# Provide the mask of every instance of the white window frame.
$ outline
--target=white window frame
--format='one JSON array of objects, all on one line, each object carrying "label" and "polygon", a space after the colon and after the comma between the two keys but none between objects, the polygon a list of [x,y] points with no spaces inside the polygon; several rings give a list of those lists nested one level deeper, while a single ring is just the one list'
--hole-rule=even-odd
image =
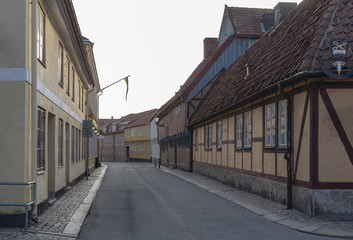
[{"label": "white window frame", "polygon": [[278,147],[283,148],[287,146],[287,105],[288,103],[286,99],[285,99],[278,102]]},{"label": "white window frame", "polygon": [[37,7],[37,57],[40,62],[44,64],[45,62],[45,15],[43,10],[41,6],[39,4]]},{"label": "white window frame", "polygon": [[275,147],[276,141],[276,104],[274,103],[270,103],[272,104],[265,105],[264,124],[265,122],[264,129],[264,135],[265,139],[264,141],[265,147]]},{"label": "white window frame", "polygon": [[130,131],[130,136],[135,136],[135,128],[131,128]]},{"label": "white window frame", "polygon": [[143,128],[141,127],[139,127],[139,134],[140,136],[143,135]]},{"label": "white window frame", "polygon": [[221,149],[222,147],[222,121],[217,121],[216,130],[217,131],[216,144],[217,149]]},{"label": "white window frame", "polygon": [[63,60],[64,56],[63,52],[64,52],[62,44],[59,41],[58,58],[58,79],[59,85],[63,88],[64,82],[63,75],[64,77],[63,71],[64,71],[63,67],[64,69],[64,64]]},{"label": "white window frame", "polygon": [[208,143],[209,131],[209,126],[207,125],[205,126],[204,127],[204,147],[207,151],[208,147]]},{"label": "white window frame", "polygon": [[144,149],[143,143],[140,143],[140,151],[143,151]]},{"label": "white window frame", "polygon": [[243,146],[243,114],[239,114],[237,115],[236,116],[236,147],[237,149],[241,149]]},{"label": "white window frame", "polygon": [[244,148],[251,148],[252,140],[252,112],[250,111],[244,113],[244,138],[243,142]]},{"label": "white window frame", "polygon": [[212,149],[212,124],[210,124],[208,128],[208,135],[209,133],[208,142],[208,149]]}]

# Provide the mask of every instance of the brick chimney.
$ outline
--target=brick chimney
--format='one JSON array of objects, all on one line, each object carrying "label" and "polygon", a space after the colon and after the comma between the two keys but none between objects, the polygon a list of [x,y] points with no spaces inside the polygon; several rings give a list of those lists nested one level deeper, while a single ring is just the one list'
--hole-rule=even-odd
[{"label": "brick chimney", "polygon": [[216,38],[205,38],[204,41],[204,58],[207,58],[212,51],[217,47],[217,43],[218,39]]},{"label": "brick chimney", "polygon": [[275,6],[274,11],[274,27],[276,28],[283,20],[292,9],[296,8],[297,4],[298,3],[286,2],[280,2]]}]

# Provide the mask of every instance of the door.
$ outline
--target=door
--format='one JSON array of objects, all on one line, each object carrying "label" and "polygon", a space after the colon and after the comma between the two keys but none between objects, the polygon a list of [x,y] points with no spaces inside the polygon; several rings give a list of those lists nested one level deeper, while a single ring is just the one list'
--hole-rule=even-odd
[{"label": "door", "polygon": [[48,166],[48,197],[50,198],[54,198],[55,196],[55,192],[56,172],[56,159],[57,155],[55,150],[58,142],[56,137],[55,136],[55,130],[57,125],[56,122],[55,115],[54,115],[50,113],[48,115]]},{"label": "door", "polygon": [[66,184],[67,186],[70,182],[70,126],[67,122],[65,125],[65,156],[66,174]]}]

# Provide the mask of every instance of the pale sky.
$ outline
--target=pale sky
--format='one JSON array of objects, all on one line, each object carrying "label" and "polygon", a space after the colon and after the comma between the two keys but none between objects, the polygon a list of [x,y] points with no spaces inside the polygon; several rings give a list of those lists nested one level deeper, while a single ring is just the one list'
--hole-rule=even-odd
[{"label": "pale sky", "polygon": [[[94,52],[101,88],[106,86],[130,74],[128,100],[125,101],[126,86],[124,80],[106,89],[100,97],[100,118],[118,118],[132,113],[136,113],[160,107],[169,100],[187,79],[203,58],[203,41],[205,37],[218,37],[225,4],[232,7],[244,7],[273,8],[280,1],[278,0],[155,0],[73,0],[76,13],[80,26],[82,35],[94,42]],[[293,0],[287,2],[301,2]]]}]

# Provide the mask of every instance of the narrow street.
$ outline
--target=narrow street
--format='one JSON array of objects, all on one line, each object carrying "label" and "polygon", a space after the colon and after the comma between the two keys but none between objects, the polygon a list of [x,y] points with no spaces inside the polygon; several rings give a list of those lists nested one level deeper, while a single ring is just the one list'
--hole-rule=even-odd
[{"label": "narrow street", "polygon": [[212,194],[200,188],[174,176],[152,167],[143,163],[107,163],[108,169],[89,214],[86,219],[78,239],[213,239],[285,239],[338,239],[312,235],[298,232],[279,225],[248,211],[229,201]]}]

